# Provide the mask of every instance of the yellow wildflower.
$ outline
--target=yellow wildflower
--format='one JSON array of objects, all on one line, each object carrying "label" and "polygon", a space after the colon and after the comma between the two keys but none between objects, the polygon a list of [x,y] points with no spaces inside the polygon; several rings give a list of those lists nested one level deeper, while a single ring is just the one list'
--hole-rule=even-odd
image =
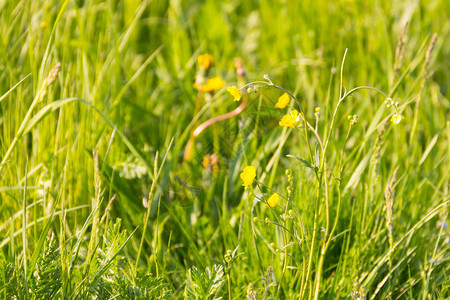
[{"label": "yellow wildflower", "polygon": [[213,59],[212,55],[208,54],[203,54],[198,56],[198,64],[200,68],[205,70],[209,68],[212,64],[213,63]]},{"label": "yellow wildflower", "polygon": [[280,200],[280,198],[278,194],[274,193],[274,194],[270,196],[267,202],[269,206],[273,208],[274,207],[277,205]]},{"label": "yellow wildflower", "polygon": [[281,108],[281,109],[286,107],[286,106],[289,102],[289,95],[286,93],[285,93],[279,97],[277,103],[275,104],[275,108]]},{"label": "yellow wildflower", "polygon": [[219,161],[219,159],[217,155],[213,153],[214,154],[206,155],[204,156],[202,164],[205,169],[210,168],[211,170],[211,167],[214,171],[218,171],[219,169],[219,165],[218,167]]},{"label": "yellow wildflower", "polygon": [[300,121],[300,116],[297,110],[291,110],[290,113],[287,114],[283,116],[279,123],[280,126],[287,127],[293,127],[299,123]]},{"label": "yellow wildflower", "polygon": [[44,29],[45,28],[47,27],[47,22],[46,21],[42,21],[40,24],[40,28]]},{"label": "yellow wildflower", "polygon": [[194,88],[202,92],[210,92],[221,89],[225,84],[225,81],[220,77],[214,77],[209,79],[208,79],[204,85],[200,85],[197,83],[194,84]]},{"label": "yellow wildflower", "polygon": [[215,77],[208,79],[206,83],[202,88],[203,91],[208,92],[221,89],[226,83],[225,82],[221,77]]},{"label": "yellow wildflower", "polygon": [[400,123],[403,118],[404,120],[404,116],[403,116],[400,114],[396,113],[392,116],[391,121],[394,124],[398,124]]},{"label": "yellow wildflower", "polygon": [[227,91],[234,97],[234,101],[239,101],[242,96],[242,95],[239,89],[235,86],[231,86],[227,88]]},{"label": "yellow wildflower", "polygon": [[243,171],[240,175],[240,178],[243,180],[244,184],[243,182],[242,186],[248,186],[252,184],[256,175],[256,171],[254,167],[252,166],[246,166]]}]

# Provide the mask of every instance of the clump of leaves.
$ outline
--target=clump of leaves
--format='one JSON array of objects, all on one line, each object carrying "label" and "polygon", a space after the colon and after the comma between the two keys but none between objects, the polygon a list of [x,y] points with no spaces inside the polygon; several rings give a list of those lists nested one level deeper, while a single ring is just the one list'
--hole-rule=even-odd
[{"label": "clump of leaves", "polygon": [[185,299],[217,299],[217,295],[225,280],[224,275],[224,271],[223,266],[219,265],[213,265],[211,270],[208,266],[205,271],[201,272],[197,267],[193,267],[188,271],[187,276],[185,291]]},{"label": "clump of leaves", "polygon": [[121,220],[117,219],[115,224],[110,222],[103,237],[103,247],[99,248],[97,258],[98,268],[91,282],[91,293],[102,299],[104,298],[125,299],[169,299],[170,291],[168,285],[163,278],[158,278],[150,274],[140,274],[134,275],[133,264],[127,257],[120,255],[120,252],[128,241],[130,237],[127,238],[125,231],[121,231]]},{"label": "clump of leaves", "polygon": [[125,161],[116,163],[113,168],[117,171],[118,171],[120,177],[127,179],[139,179],[146,175],[147,174],[147,170],[146,166],[136,159],[132,157],[130,157]]},{"label": "clump of leaves", "polygon": [[16,269],[13,264],[7,262],[3,255],[0,252],[0,295],[5,299],[16,299],[23,295],[20,293],[22,289],[21,288],[21,284],[23,281],[23,274]]},{"label": "clump of leaves", "polygon": [[[36,261],[33,272],[28,275],[26,287],[23,268],[16,262],[16,267],[11,263],[0,253],[0,299],[23,299],[27,298],[38,299],[53,299],[66,295],[73,299],[161,299],[169,299],[171,290],[163,278],[156,277],[151,274],[136,274],[131,260],[120,253],[130,238],[121,228],[121,220],[117,219],[115,223],[109,222],[102,240],[97,247],[97,254],[92,260],[84,262],[89,264],[85,271],[78,265],[73,268],[72,273],[67,269],[62,270],[61,261],[61,248],[53,234],[45,243]],[[63,286],[62,277],[71,278],[71,282]],[[72,284],[75,288],[72,292]]]},{"label": "clump of leaves", "polygon": [[165,282],[163,278],[156,278],[151,274],[147,275],[139,276],[138,275],[135,281],[131,280],[125,276],[116,276],[114,282],[114,287],[117,294],[116,299],[170,299],[170,290]]},{"label": "clump of leaves", "polygon": [[[29,274],[27,281],[27,287],[24,286],[25,281],[23,269],[16,262],[16,267],[5,259],[3,255],[0,255],[0,294],[3,299],[24,299],[26,296],[37,299],[52,299],[57,295],[61,288],[61,273],[62,273],[59,247],[53,234],[51,237],[44,245],[42,252],[36,261],[35,270],[32,274]],[[27,264],[31,264],[28,260]]]},{"label": "clump of leaves", "polygon": [[62,284],[61,277],[62,270],[61,266],[60,251],[53,233],[44,248],[42,255],[38,259],[36,265],[36,271],[31,275],[29,280],[31,293],[35,295],[38,298],[53,299],[60,289]]}]

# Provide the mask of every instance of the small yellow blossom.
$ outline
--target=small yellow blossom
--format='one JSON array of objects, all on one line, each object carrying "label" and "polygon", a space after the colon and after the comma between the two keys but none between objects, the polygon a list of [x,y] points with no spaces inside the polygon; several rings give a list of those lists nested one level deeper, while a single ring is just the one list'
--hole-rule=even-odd
[{"label": "small yellow blossom", "polygon": [[208,79],[206,83],[202,88],[203,91],[208,92],[221,89],[226,83],[225,82],[221,77],[215,77]]},{"label": "small yellow blossom", "polygon": [[259,220],[259,219],[256,215],[254,218],[253,216],[253,221],[256,222],[260,221]]},{"label": "small yellow blossom", "polygon": [[275,104],[275,108],[281,108],[281,109],[286,107],[286,106],[289,102],[289,95],[286,93],[285,93],[279,97],[277,103]]},{"label": "small yellow blossom", "polygon": [[40,24],[40,28],[44,29],[45,28],[47,27],[47,22],[46,21],[42,21]]},{"label": "small yellow blossom", "polygon": [[215,171],[219,171],[218,170],[219,159],[217,155],[213,153],[214,154],[206,155],[204,156],[202,164],[205,169],[210,168],[211,168]]},{"label": "small yellow blossom", "polygon": [[300,116],[297,110],[291,110],[290,113],[287,114],[283,116],[279,123],[280,126],[287,127],[293,127],[299,123],[300,121]]},{"label": "small yellow blossom", "polygon": [[198,55],[198,64],[200,68],[205,70],[209,68],[212,64],[214,60],[213,59],[212,55],[208,54]]},{"label": "small yellow blossom", "polygon": [[235,86],[231,86],[227,88],[227,91],[234,97],[234,101],[239,101],[242,96],[242,95],[239,89]]},{"label": "small yellow blossom", "polygon": [[403,118],[404,120],[404,116],[403,116],[400,114],[396,113],[392,116],[391,121],[394,124],[398,124],[400,123]]},{"label": "small yellow blossom", "polygon": [[254,167],[252,166],[246,166],[243,171],[240,175],[240,178],[243,180],[244,184],[243,182],[242,186],[248,186],[252,184],[256,175],[256,171]]},{"label": "small yellow blossom", "polygon": [[320,114],[320,107],[316,107],[315,110],[315,114],[314,114],[316,119],[318,119]]},{"label": "small yellow blossom", "polygon": [[221,89],[226,83],[225,82],[221,77],[214,77],[209,79],[208,79],[204,85],[200,85],[197,83],[194,84],[194,88],[202,92],[210,92]]},{"label": "small yellow blossom", "polygon": [[278,194],[274,193],[274,194],[270,196],[267,202],[269,206],[273,208],[274,207],[277,205],[280,200],[280,198]]}]

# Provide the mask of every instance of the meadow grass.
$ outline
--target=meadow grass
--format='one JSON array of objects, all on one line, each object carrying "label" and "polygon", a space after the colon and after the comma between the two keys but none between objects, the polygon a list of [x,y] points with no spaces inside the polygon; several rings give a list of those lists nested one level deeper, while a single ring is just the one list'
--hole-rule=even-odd
[{"label": "meadow grass", "polygon": [[[284,1],[280,0],[236,1],[195,0],[57,1],[0,1],[0,299],[111,299],[219,299],[449,299],[450,232],[448,224],[450,157],[449,83],[450,43],[449,1]],[[255,168],[256,179],[245,188],[239,175],[247,165]],[[279,121],[294,108],[299,112],[294,128],[279,126]],[[205,80],[220,76],[224,81],[210,91],[200,91]],[[275,102],[285,91],[291,94],[287,108],[275,108]],[[237,103],[226,87],[247,85]],[[203,123],[214,118],[225,119],[194,131]],[[206,52],[214,59],[212,65],[202,65]],[[405,117],[397,124],[391,121],[395,114]],[[230,118],[220,117],[234,110]]]}]

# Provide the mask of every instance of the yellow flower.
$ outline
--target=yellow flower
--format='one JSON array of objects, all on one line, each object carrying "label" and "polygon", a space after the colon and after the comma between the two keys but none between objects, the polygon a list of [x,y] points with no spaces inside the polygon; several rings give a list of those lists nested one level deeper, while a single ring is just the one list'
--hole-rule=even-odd
[{"label": "yellow flower", "polygon": [[210,168],[211,168],[215,171],[219,171],[218,170],[219,159],[217,155],[213,153],[214,154],[206,155],[204,156],[202,164],[205,169]]},{"label": "yellow flower", "polygon": [[392,116],[391,121],[394,124],[398,124],[400,123],[403,118],[404,120],[404,116],[403,116],[400,114],[396,113]]},{"label": "yellow flower", "polygon": [[289,95],[286,93],[283,94],[283,95],[279,97],[277,103],[275,104],[275,108],[285,108],[287,104],[288,104],[290,99],[289,100]]},{"label": "yellow flower", "polygon": [[208,79],[206,83],[202,88],[203,91],[208,92],[221,89],[226,83],[225,82],[221,77],[215,77]]},{"label": "yellow flower", "polygon": [[212,55],[208,54],[198,55],[198,64],[200,68],[205,70],[209,68],[212,64],[213,63],[213,59]]},{"label": "yellow flower", "polygon": [[243,180],[244,184],[243,182],[242,186],[248,186],[252,184],[256,175],[256,171],[254,167],[252,166],[246,166],[243,171],[240,175],[240,178]]},{"label": "yellow flower", "polygon": [[293,127],[299,123],[300,121],[300,116],[297,110],[291,110],[290,113],[287,114],[283,116],[279,123],[280,126],[287,127]]},{"label": "yellow flower", "polygon": [[227,91],[234,97],[234,101],[239,101],[242,96],[242,95],[239,89],[235,86],[231,86],[227,88]]},{"label": "yellow flower", "polygon": [[274,207],[277,205],[280,200],[280,198],[278,194],[274,193],[274,194],[270,196],[267,202],[269,206],[273,208]]},{"label": "yellow flower", "polygon": [[221,89],[226,83],[225,82],[221,77],[215,77],[208,79],[204,85],[202,85],[202,86],[197,83],[194,84],[194,88],[202,92],[210,92]]}]

